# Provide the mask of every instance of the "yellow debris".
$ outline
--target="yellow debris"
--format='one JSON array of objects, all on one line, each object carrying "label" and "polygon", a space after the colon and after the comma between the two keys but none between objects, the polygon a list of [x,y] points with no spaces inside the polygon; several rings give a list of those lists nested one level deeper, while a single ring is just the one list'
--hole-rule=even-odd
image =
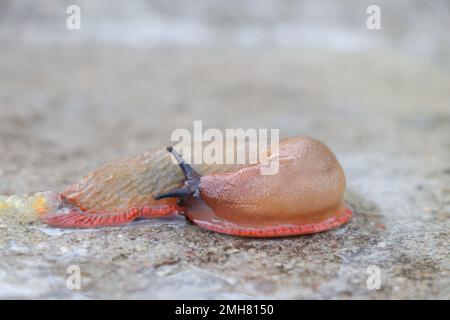
[{"label": "yellow debris", "polygon": [[36,196],[38,197],[33,197],[31,204],[31,206],[38,215],[42,214],[47,211],[48,207],[48,205],[46,197],[42,196]]},{"label": "yellow debris", "polygon": [[5,210],[11,208],[11,206],[8,202],[1,200],[0,201],[0,210]]}]

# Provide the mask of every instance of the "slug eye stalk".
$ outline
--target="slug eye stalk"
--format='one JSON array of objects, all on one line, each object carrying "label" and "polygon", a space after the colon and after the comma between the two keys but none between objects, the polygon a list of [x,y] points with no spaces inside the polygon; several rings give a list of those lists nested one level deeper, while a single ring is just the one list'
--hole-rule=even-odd
[{"label": "slug eye stalk", "polygon": [[178,162],[180,167],[183,172],[185,177],[185,181],[183,187],[170,190],[164,193],[155,195],[153,199],[158,200],[165,198],[177,198],[181,199],[185,198],[192,197],[200,198],[200,194],[199,187],[201,175],[192,168],[181,156],[181,155],[174,150],[170,145],[167,149],[175,158]]}]

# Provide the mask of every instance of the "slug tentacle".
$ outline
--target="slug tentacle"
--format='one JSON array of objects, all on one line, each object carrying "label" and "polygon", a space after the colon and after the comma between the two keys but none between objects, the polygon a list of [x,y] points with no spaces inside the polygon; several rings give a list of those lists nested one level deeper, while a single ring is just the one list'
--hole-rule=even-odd
[{"label": "slug tentacle", "polygon": [[177,160],[179,165],[182,170],[185,177],[185,181],[183,187],[179,188],[175,188],[164,193],[155,195],[153,199],[158,200],[165,198],[178,198],[182,199],[191,196],[196,198],[200,198],[200,192],[199,188],[201,175],[197,172],[188,164],[184,160],[170,145],[167,149]]},{"label": "slug tentacle", "polygon": [[174,150],[172,146],[168,146],[167,149],[175,158],[178,162],[178,164],[182,170],[185,176],[186,180],[190,180],[197,181],[200,179],[201,175],[197,172],[187,163],[185,161],[179,153]]},{"label": "slug tentacle", "polygon": [[166,198],[181,198],[188,197],[193,195],[195,191],[192,191],[184,187],[180,188],[173,189],[167,192],[156,195],[154,197],[155,200],[158,200]]}]

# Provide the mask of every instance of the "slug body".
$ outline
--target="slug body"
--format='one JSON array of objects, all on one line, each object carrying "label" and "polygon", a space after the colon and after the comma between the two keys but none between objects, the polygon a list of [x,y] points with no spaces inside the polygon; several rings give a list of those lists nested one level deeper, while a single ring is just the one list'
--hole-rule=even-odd
[{"label": "slug body", "polygon": [[269,161],[278,161],[278,172],[272,175],[261,175],[261,169],[265,164],[224,166],[220,165],[205,165],[192,168],[172,148],[168,149],[179,162],[180,170],[173,167],[169,153],[160,151],[154,153],[127,159],[107,165],[86,178],[80,183],[67,188],[61,196],[65,204],[61,210],[44,214],[42,218],[47,224],[65,227],[88,227],[121,224],[140,217],[146,218],[166,216],[175,213],[181,213],[198,226],[214,231],[233,235],[259,237],[271,237],[307,234],[324,231],[346,223],[351,219],[352,211],[344,205],[345,178],[344,173],[336,158],[329,148],[316,140],[304,137],[296,137],[281,140],[277,158],[269,154]]},{"label": "slug body", "polygon": [[[174,166],[171,155],[164,148],[153,151],[149,151],[136,156],[129,157],[106,164],[85,177],[78,183],[68,186],[62,193],[53,195],[49,202],[49,209],[41,216],[41,220],[46,224],[59,227],[80,228],[86,228],[110,226],[123,224],[139,218],[153,218],[162,217],[178,213],[182,210],[176,203],[176,199],[165,199],[157,202],[153,197],[157,194],[182,185],[184,180],[183,173]],[[240,166],[236,165],[203,165],[196,165],[195,169],[205,173],[224,172]]]}]

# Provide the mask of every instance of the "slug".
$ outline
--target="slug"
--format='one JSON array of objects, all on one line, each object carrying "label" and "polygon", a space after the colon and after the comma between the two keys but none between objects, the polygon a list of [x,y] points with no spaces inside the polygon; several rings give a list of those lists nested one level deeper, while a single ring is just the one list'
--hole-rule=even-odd
[{"label": "slug", "polygon": [[[155,195],[183,184],[184,178],[182,172],[174,169],[171,156],[164,147],[162,148],[108,163],[86,176],[78,183],[69,186],[60,193],[49,191],[40,196],[45,204],[40,210],[39,216],[44,223],[52,226],[78,228],[86,228],[118,225],[135,220],[137,218],[149,218],[165,216],[180,212],[182,208],[177,205],[175,199],[169,199],[158,201],[154,200]],[[195,165],[195,169],[205,174],[223,172],[241,167],[244,165],[230,164],[217,165],[202,164]],[[239,145],[233,150],[226,150],[225,156],[234,156],[244,148],[248,150],[255,150],[256,146],[248,144]],[[29,201],[30,197],[20,197]],[[195,149],[193,157],[197,156]]]},{"label": "slug", "polygon": [[[256,237],[274,237],[307,234],[324,231],[341,225],[351,220],[352,212],[344,203],[345,179],[343,170],[331,150],[319,141],[305,137],[293,137],[281,141],[279,147],[279,171],[273,175],[260,175],[263,163],[248,165],[201,165],[192,167],[171,147],[167,148],[171,153],[162,150],[147,153],[108,164],[83,179],[80,183],[70,186],[59,195],[58,205],[51,207],[41,217],[44,222],[52,226],[67,227],[97,227],[122,224],[138,218],[162,217],[177,213],[182,214],[196,225],[209,230],[232,235]],[[181,170],[174,168],[170,153],[175,157]]]}]

